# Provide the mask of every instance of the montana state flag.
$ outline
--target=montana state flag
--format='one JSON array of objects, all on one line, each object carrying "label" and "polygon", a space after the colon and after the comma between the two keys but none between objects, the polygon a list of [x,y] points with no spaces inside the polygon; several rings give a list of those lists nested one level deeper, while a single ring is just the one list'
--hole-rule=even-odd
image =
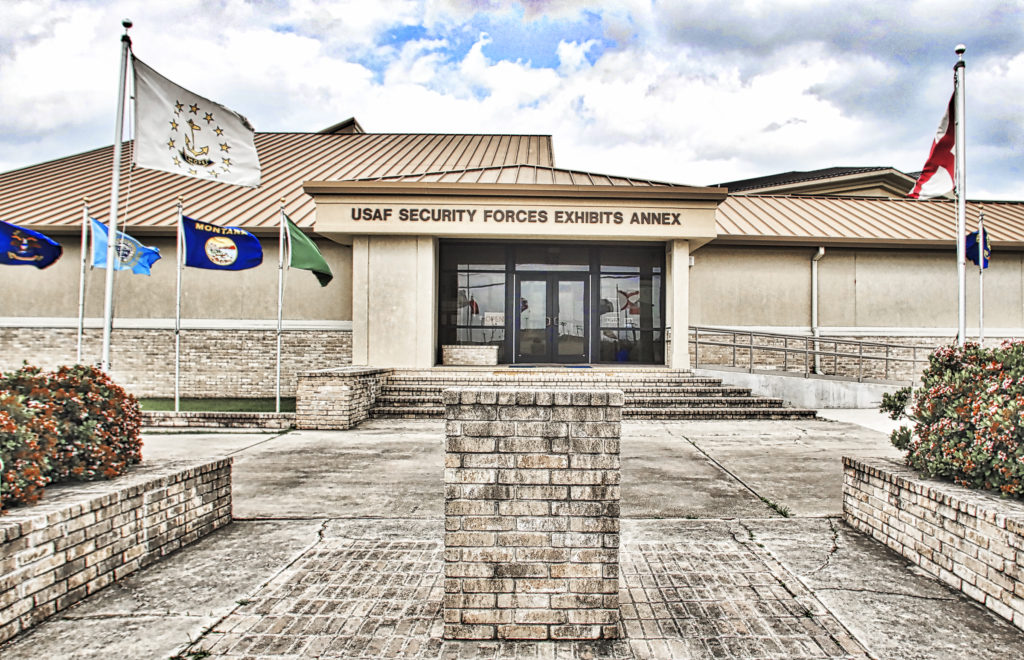
[{"label": "montana state flag", "polygon": [[218,270],[243,270],[259,266],[263,259],[262,245],[254,235],[244,230],[234,227],[224,227],[202,222],[182,216],[182,226],[185,244],[184,257],[184,264],[189,267]]},{"label": "montana state flag", "polygon": [[63,251],[61,245],[43,234],[0,220],[0,264],[15,265],[33,265],[40,269],[46,268],[59,259]]}]

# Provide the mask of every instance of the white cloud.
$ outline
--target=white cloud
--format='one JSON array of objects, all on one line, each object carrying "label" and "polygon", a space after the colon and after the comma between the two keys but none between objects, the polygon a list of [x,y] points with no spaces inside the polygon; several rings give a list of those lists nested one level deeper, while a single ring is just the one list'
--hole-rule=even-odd
[{"label": "white cloud", "polygon": [[[892,165],[909,171],[920,167],[950,89],[951,55],[934,55],[932,42],[953,28],[925,17],[929,9],[920,3],[904,9],[804,2],[750,2],[725,8],[719,3],[657,3],[646,0],[513,2],[480,0],[348,2],[301,0],[279,3],[181,1],[110,4],[50,1],[5,3],[5,20],[0,29],[0,170],[107,144],[112,131],[120,18],[126,13],[135,20],[132,36],[138,56],[178,83],[245,113],[260,130],[316,130],[353,115],[369,130],[384,132],[516,132],[553,134],[559,166],[698,184],[835,165]],[[1024,200],[1020,155],[1024,141],[1024,58],[1020,8],[1007,3],[985,2],[960,15],[978,53],[969,60],[968,153],[972,191]],[[502,20],[563,21],[565,32],[545,57],[492,60],[489,37],[477,34],[467,52],[465,41],[476,11],[496,11]],[[573,31],[598,15],[605,44]],[[393,30],[414,27],[413,38],[395,39]],[[557,62],[552,69],[539,67],[528,60]]]}]

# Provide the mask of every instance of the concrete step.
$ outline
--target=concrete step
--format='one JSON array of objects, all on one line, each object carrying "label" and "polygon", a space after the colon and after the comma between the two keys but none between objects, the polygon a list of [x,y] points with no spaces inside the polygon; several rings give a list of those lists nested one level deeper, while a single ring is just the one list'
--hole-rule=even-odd
[{"label": "concrete step", "polygon": [[422,419],[442,419],[444,416],[444,406],[427,406],[378,406],[371,409],[369,414],[373,418],[386,418],[390,419],[397,418]]},{"label": "concrete step", "polygon": [[544,368],[520,370],[500,367],[494,369],[438,370],[402,370],[389,375],[370,414],[377,418],[443,418],[442,391],[453,386],[557,388],[611,388],[624,390],[625,396],[623,419],[671,420],[676,419],[788,419],[814,417],[815,411],[789,408],[778,398],[753,396],[748,388],[724,386],[719,378],[695,377],[689,372],[660,369],[608,370]]},{"label": "concrete step", "polygon": [[[439,390],[451,387],[531,387],[554,388],[608,388],[621,389],[625,392],[656,392],[668,390],[694,390],[723,387],[720,379],[709,378],[699,379],[694,378],[676,381],[652,381],[646,380],[618,381],[596,380],[529,380],[466,380],[431,378],[403,378],[389,377],[383,387],[394,389],[423,388],[433,388]],[[744,388],[728,388],[736,391]]]},{"label": "concrete step", "polygon": [[[648,407],[632,408],[623,408],[623,418],[630,420],[703,420],[726,419],[734,420],[755,419],[803,419],[814,418],[816,414],[815,410],[782,407],[778,406],[766,407],[709,407],[652,408]],[[415,406],[399,406],[379,406],[371,409],[371,418],[441,419],[444,415],[444,407],[427,405]]]},{"label": "concrete step", "polygon": [[[718,407],[784,407],[782,399],[769,397],[737,396],[664,396],[638,397],[626,396],[625,408],[666,408],[689,407],[695,408]],[[411,394],[386,391],[377,396],[375,406],[380,407],[435,406],[440,406],[442,402],[440,391]]]},{"label": "concrete step", "polygon": [[640,420],[678,420],[682,419],[703,420],[723,419],[738,420],[769,419],[808,419],[816,417],[816,411],[812,409],[805,409],[778,407],[759,408],[709,408],[623,408],[623,419]]},{"label": "concrete step", "polygon": [[681,408],[692,407],[696,408],[719,407],[785,407],[784,403],[780,398],[747,396],[735,397],[722,396],[702,397],[687,397],[683,396],[675,397],[646,397],[638,398],[626,396],[624,409],[653,408]]}]

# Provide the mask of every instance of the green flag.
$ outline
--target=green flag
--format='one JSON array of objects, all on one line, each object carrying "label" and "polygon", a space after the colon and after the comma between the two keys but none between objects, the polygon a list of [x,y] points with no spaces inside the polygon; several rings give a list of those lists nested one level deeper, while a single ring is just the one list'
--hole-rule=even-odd
[{"label": "green flag", "polygon": [[321,286],[325,286],[333,279],[333,275],[326,261],[312,240],[301,231],[290,218],[286,217],[289,237],[290,267],[313,271]]}]

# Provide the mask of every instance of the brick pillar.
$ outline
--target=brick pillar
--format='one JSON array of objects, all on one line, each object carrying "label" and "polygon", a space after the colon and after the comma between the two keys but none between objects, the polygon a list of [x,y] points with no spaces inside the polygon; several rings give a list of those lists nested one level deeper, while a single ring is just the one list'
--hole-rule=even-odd
[{"label": "brick pillar", "polygon": [[445,497],[446,501],[444,637],[450,639],[607,639],[618,637],[618,568],[620,477],[619,440],[623,392],[616,390],[579,390],[492,388],[458,388],[445,390],[446,430]]}]

